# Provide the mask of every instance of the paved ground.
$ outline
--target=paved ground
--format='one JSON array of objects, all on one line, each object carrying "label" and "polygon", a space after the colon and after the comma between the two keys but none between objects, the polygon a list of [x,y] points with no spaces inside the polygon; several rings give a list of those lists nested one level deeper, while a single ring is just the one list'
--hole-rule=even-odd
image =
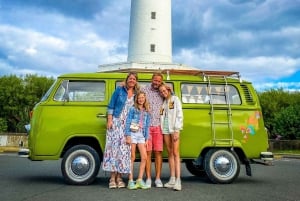
[{"label": "paved ground", "polygon": [[[265,201],[294,201],[299,200],[300,194],[298,186],[300,186],[299,174],[300,160],[292,159],[274,159],[274,166],[267,166],[255,164],[251,165],[253,172],[252,177],[246,176],[244,166],[241,167],[241,173],[234,183],[227,185],[218,185],[212,184],[206,177],[195,177],[188,172],[183,163],[182,166],[182,180],[183,190],[178,192],[164,188],[152,188],[148,190],[137,190],[133,191],[126,189],[107,189],[109,174],[100,171],[98,176],[95,182],[88,186],[80,186],[66,185],[63,180],[60,170],[60,164],[61,160],[55,161],[31,161],[25,158],[21,158],[17,157],[16,153],[0,153],[0,201],[94,201],[108,200],[115,201],[134,201],[138,200],[151,201],[221,201],[236,201],[240,200],[247,201],[252,201],[256,200]],[[169,175],[169,171],[167,163],[163,163],[163,167],[162,178],[163,182],[167,182]]]}]

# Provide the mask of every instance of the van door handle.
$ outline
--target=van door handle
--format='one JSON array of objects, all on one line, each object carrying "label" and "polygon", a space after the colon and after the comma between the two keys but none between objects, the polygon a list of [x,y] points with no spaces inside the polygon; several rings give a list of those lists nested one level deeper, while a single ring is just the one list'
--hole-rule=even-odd
[{"label": "van door handle", "polygon": [[106,118],[108,116],[106,114],[102,114],[100,113],[95,116],[98,118]]}]

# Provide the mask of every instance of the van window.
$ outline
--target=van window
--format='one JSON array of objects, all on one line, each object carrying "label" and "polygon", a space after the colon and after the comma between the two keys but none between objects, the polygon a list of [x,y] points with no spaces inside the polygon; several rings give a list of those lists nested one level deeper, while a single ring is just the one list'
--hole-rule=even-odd
[{"label": "van window", "polygon": [[[151,82],[139,81],[138,83],[141,89],[142,88],[146,86],[151,84]],[[115,89],[117,86],[122,86],[126,83],[123,81],[116,81],[115,85]]]},{"label": "van window", "polygon": [[52,91],[57,81],[57,79],[51,86],[47,92],[45,93],[41,99],[41,102],[45,101],[46,100],[47,100],[50,95],[50,94]]},{"label": "van window", "polygon": [[64,80],[59,87],[55,94],[54,99],[56,101],[61,101],[80,102],[93,102],[104,101],[105,99],[105,82],[101,81],[74,81]]},{"label": "van window", "polygon": [[235,86],[231,85],[222,85],[212,84],[209,88],[207,84],[199,84],[185,83],[181,85],[181,95],[182,103],[186,103],[207,104],[211,104],[209,103],[218,104],[226,104],[228,103],[233,104],[237,104],[237,105],[241,104],[241,100],[238,91]]}]

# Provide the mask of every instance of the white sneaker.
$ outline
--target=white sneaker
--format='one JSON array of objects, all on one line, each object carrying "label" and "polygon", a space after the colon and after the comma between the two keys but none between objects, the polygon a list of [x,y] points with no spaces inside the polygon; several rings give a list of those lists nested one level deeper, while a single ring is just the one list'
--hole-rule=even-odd
[{"label": "white sneaker", "polygon": [[158,188],[162,188],[163,186],[163,185],[160,179],[156,179],[155,182],[155,186]]},{"label": "white sneaker", "polygon": [[175,184],[175,180],[176,182],[175,177],[171,177],[168,182],[164,184],[164,187],[169,188],[173,188]]},{"label": "white sneaker", "polygon": [[152,182],[152,180],[151,179],[147,179],[146,182],[146,186],[150,188],[151,188]]},{"label": "white sneaker", "polygon": [[181,182],[180,178],[177,178],[175,182],[175,184],[173,188],[173,189],[177,191],[181,191],[182,189]]}]

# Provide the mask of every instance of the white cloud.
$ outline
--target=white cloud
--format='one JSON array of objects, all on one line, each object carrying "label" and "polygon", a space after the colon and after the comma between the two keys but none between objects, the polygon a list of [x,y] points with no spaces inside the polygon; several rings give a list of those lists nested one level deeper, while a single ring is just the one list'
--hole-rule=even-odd
[{"label": "white cloud", "polygon": [[[115,50],[119,48],[124,48],[125,44],[121,44],[116,41],[111,41],[101,38],[92,30],[84,29],[85,30],[77,29],[64,33],[64,29],[61,30],[62,33],[55,36],[29,29],[20,29],[20,28],[7,25],[0,25],[0,34],[5,37],[0,38],[1,48],[7,53],[6,58],[11,65],[11,70],[18,74],[31,73],[33,72],[47,74],[59,74],[63,72],[88,71],[97,71],[97,66],[101,63],[107,63],[116,62],[125,58],[125,55],[119,54]],[[89,27],[84,24],[77,22],[77,27]],[[65,23],[64,24],[65,26],[73,21],[64,19]]]},{"label": "white cloud", "polygon": [[255,57],[225,57],[213,54],[209,52],[202,53],[200,54],[191,50],[183,50],[178,54],[177,54],[173,60],[203,69],[225,70],[241,72],[242,76],[243,77],[251,81],[255,81],[260,82],[264,80],[275,80],[284,77],[289,76],[299,70],[300,70],[300,59],[289,58],[285,57],[263,57],[259,56]]},{"label": "white cloud", "polygon": [[[186,1],[172,0],[173,24],[173,61],[204,69],[240,71],[243,78],[251,81],[262,88],[279,86],[290,87],[300,87],[297,83],[290,83],[280,82],[281,79],[286,78],[300,71],[300,30],[299,26],[300,0],[287,1],[269,0],[216,0],[212,1],[206,0],[192,0]],[[74,9],[69,8],[67,3],[59,1],[55,2],[39,1],[40,5],[33,0],[26,3],[20,0],[12,1],[5,4],[0,0],[1,11],[0,16],[0,75],[35,73],[43,75],[56,75],[69,72],[96,71],[99,64],[104,64],[127,61],[127,47],[129,30],[130,0],[112,0],[99,3],[92,1],[85,2],[85,8],[82,13],[78,11],[83,4],[74,2]],[[18,1],[17,7],[13,4]]]},{"label": "white cloud", "polygon": [[37,51],[34,47],[30,47],[26,49],[25,48],[25,53],[29,55],[34,55],[38,52]]}]

